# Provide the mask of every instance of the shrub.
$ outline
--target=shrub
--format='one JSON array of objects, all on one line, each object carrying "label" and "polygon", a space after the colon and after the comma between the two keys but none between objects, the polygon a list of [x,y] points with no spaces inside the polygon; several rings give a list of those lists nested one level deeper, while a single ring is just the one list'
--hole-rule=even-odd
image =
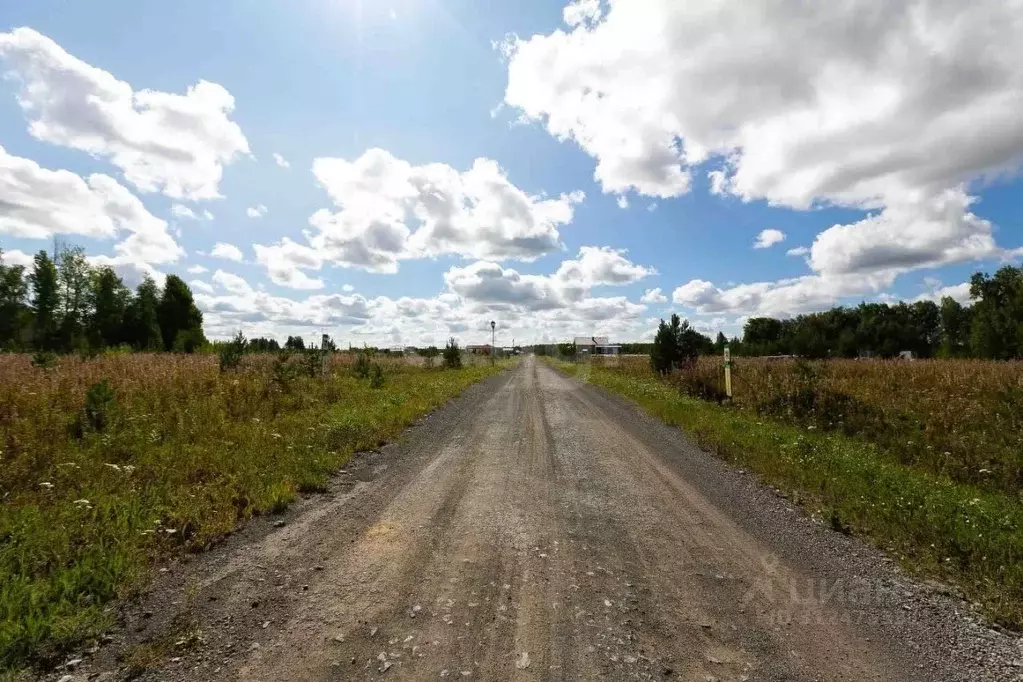
[{"label": "shrub", "polygon": [[246,339],[240,330],[232,341],[221,347],[219,352],[220,370],[222,372],[235,369],[240,365],[246,346]]},{"label": "shrub", "polygon": [[453,369],[461,368],[462,364],[460,350],[456,340],[452,337],[445,346],[443,353],[444,364],[446,368]]},{"label": "shrub", "polygon": [[172,350],[177,353],[191,354],[200,350],[206,342],[206,340],[201,329],[194,329],[190,330],[182,330],[176,335]]},{"label": "shrub", "polygon": [[321,352],[315,349],[310,349],[305,352],[304,359],[304,365],[306,373],[313,378],[321,374],[323,369],[323,356]]},{"label": "shrub", "polygon": [[47,351],[39,351],[35,353],[31,362],[32,366],[42,369],[47,369],[51,368],[55,365],[57,357],[54,353]]},{"label": "shrub", "polygon": [[359,353],[356,357],[356,359],[352,366],[352,373],[357,378],[364,379],[369,378],[371,369],[370,368],[371,363],[367,354],[363,353]]},{"label": "shrub", "polygon": [[102,380],[90,386],[87,392],[84,408],[86,423],[96,432],[103,432],[108,424],[116,402],[116,396],[114,391],[109,385],[107,379]]},{"label": "shrub", "polygon": [[296,366],[290,362],[291,353],[285,349],[276,354],[272,370],[272,381],[283,393],[290,394],[292,385],[298,374]]},{"label": "shrub", "polygon": [[381,388],[384,384],[384,375],[382,367],[377,363],[372,363],[372,366],[370,374],[370,386],[375,389]]}]

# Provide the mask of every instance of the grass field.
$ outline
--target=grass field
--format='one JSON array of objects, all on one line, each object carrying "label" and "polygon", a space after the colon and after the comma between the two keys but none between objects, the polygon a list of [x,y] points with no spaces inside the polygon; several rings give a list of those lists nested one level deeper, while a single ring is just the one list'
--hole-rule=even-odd
[{"label": "grass field", "polygon": [[740,358],[734,372],[734,404],[717,405],[721,390],[721,361],[707,357],[694,369],[663,379],[653,374],[644,358],[623,358],[609,363],[553,364],[596,385],[636,401],[645,410],[682,429],[723,458],[755,471],[837,530],[864,535],[902,561],[907,568],[950,583],[1002,625],[1016,629],[1023,627],[1023,497],[1020,486],[1023,365],[976,361],[881,362],[833,361],[809,364]]},{"label": "grass field", "polygon": [[380,359],[384,381],[358,378],[350,371],[351,355],[332,354],[324,376],[314,376],[317,365],[299,355],[284,363],[271,354],[246,356],[239,368],[221,373],[216,356],[127,354],[84,360],[64,356],[51,368],[33,367],[30,356],[0,355],[0,670],[58,660],[69,648],[93,638],[112,622],[109,601],[140,586],[153,559],[173,552],[203,549],[252,515],[282,511],[299,493],[325,490],[330,474],[346,463],[354,451],[373,448],[395,436],[417,418],[499,369],[483,365],[456,370],[431,369],[401,360]]}]

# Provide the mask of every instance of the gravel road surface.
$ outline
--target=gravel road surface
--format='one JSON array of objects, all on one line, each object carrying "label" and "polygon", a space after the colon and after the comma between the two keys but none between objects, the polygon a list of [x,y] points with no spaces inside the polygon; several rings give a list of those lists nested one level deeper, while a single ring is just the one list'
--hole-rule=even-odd
[{"label": "gravel road surface", "polygon": [[527,357],[517,368],[477,386],[409,431],[405,442],[356,457],[329,494],[307,499],[279,520],[262,519],[208,554],[166,567],[143,603],[125,608],[116,640],[72,673],[120,679],[128,674],[123,656],[151,652],[161,662],[140,675],[146,680],[314,680],[801,680],[1010,680],[1023,678],[1023,651],[1017,638],[985,627],[968,606],[935,587],[919,586],[901,575],[891,562],[865,544],[825,529],[754,478],[695,448],[677,431],[647,418],[631,406]]}]

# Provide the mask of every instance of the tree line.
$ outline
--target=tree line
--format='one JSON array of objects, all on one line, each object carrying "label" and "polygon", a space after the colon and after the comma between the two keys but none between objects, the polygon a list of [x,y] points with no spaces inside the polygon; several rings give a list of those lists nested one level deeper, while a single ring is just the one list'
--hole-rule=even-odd
[{"label": "tree line", "polygon": [[[855,307],[841,307],[784,320],[765,317],[751,318],[745,323],[742,340],[734,339],[730,342],[732,352],[739,355],[796,355],[813,358],[873,356],[889,358],[909,350],[915,357],[976,358],[1005,360],[1023,358],[1023,268],[1004,266],[993,275],[975,272],[970,281],[971,306],[965,306],[950,297],[943,298],[939,304],[932,301],[890,304],[882,303],[863,303]],[[720,333],[715,346],[722,349],[726,341]]]},{"label": "tree line", "polygon": [[43,249],[35,255],[31,267],[6,264],[0,249],[0,350],[15,351],[87,352],[122,346],[144,351],[192,352],[207,344],[202,327],[202,314],[194,303],[192,292],[180,277],[168,275],[162,289],[147,275],[133,293],[110,266],[96,267],[89,264],[81,247],[58,246],[52,256]]},{"label": "tree line", "polygon": [[[734,355],[749,356],[792,355],[813,358],[872,356],[890,358],[907,351],[920,358],[977,358],[1002,360],[1023,358],[1023,267],[1004,266],[993,275],[977,272],[970,279],[971,305],[965,306],[949,296],[939,302],[863,303],[855,307],[836,307],[826,311],[784,319],[765,317],[750,318],[744,325],[742,337],[728,339],[721,331],[713,341],[673,314],[669,321],[661,320],[653,343],[620,343],[622,353],[649,355],[653,368],[659,372],[666,372],[692,361],[697,355],[722,354],[727,344]],[[570,357],[575,355],[574,344],[561,344],[544,351]]]}]

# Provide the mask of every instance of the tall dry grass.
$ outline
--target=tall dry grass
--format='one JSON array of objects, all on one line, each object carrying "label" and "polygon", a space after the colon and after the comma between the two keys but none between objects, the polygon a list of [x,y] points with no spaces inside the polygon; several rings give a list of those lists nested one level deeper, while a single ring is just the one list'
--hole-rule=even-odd
[{"label": "tall dry grass", "polygon": [[487,365],[456,370],[428,369],[400,358],[374,357],[383,368],[383,381],[357,378],[349,369],[354,360],[349,354],[330,355],[325,372],[315,356],[248,355],[236,370],[221,372],[217,358],[209,355],[134,354],[104,356],[87,360],[62,356],[52,368],[35,367],[28,356],[0,354],[0,668],[54,660],[71,646],[97,634],[110,622],[105,603],[141,582],[150,560],[167,552],[202,549],[252,515],[283,510],[299,493],[325,490],[329,476],[357,450],[371,448],[392,437],[413,420],[494,371]]},{"label": "tall dry grass", "polygon": [[[898,462],[961,482],[1017,494],[1023,487],[1023,362],[1000,362],[981,360],[848,360],[806,361],[739,358],[733,360],[733,404],[738,408],[806,427],[837,432],[877,444]],[[720,358],[702,357],[696,366],[673,375],[669,381],[689,396],[716,400],[724,395],[723,364]],[[652,376],[645,358],[621,358],[614,365],[614,371],[633,377]]]}]

